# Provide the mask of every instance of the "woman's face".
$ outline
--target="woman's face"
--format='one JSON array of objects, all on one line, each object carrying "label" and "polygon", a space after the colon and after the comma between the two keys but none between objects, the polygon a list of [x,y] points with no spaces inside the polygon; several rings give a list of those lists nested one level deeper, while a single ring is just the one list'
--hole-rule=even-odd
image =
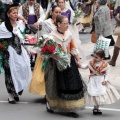
[{"label": "woman's face", "polygon": [[63,0],[58,0],[58,6],[62,9],[64,9],[65,5],[65,1]]},{"label": "woman's face", "polygon": [[100,3],[96,1],[95,4],[96,2],[96,7],[97,9],[100,5]]},{"label": "woman's face", "polygon": [[59,15],[61,15],[61,8],[60,7],[56,7],[54,10],[53,12],[52,10],[52,18],[55,19],[57,19],[55,18]]},{"label": "woman's face", "polygon": [[15,21],[17,20],[18,16],[18,9],[13,9],[9,14],[8,12],[8,16],[10,20]]},{"label": "woman's face", "polygon": [[61,23],[58,24],[58,28],[62,30],[63,32],[67,30],[69,26],[69,23],[68,18],[64,18]]},{"label": "woman's face", "polygon": [[34,5],[35,0],[28,0],[29,5],[32,5],[30,6]]}]

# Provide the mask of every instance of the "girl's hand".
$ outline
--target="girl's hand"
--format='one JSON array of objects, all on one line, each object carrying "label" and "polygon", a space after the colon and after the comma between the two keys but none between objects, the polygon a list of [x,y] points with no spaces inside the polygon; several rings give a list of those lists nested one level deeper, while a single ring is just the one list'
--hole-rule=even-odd
[{"label": "girl's hand", "polygon": [[106,81],[104,81],[103,80],[102,85],[106,85]]}]

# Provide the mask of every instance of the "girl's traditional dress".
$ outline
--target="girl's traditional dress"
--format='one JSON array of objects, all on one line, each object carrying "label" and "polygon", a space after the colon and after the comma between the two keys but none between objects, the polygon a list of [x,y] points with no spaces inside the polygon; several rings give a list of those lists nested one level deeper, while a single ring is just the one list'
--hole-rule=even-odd
[{"label": "girl's traditional dress", "polygon": [[[43,60],[38,53],[36,60],[34,69],[31,82],[30,85],[29,91],[32,93],[36,94],[45,95],[46,94],[45,90],[45,86],[44,73],[42,70],[42,66]],[[57,28],[56,27],[52,22],[52,19],[47,19],[49,20],[45,20],[45,21],[40,23],[42,26],[42,34],[46,34],[50,33]]]},{"label": "girl's traditional dress", "polygon": [[[103,61],[95,63],[94,61],[90,61],[88,65],[82,65],[82,68],[89,68],[90,72],[89,80],[87,86],[87,92],[85,96],[86,100],[86,104],[88,104],[96,106],[106,104],[110,104],[114,103],[120,99],[120,96],[116,89],[110,84],[109,79],[109,66],[107,62]],[[105,81],[108,83],[106,85],[102,85],[102,82]]]},{"label": "girl's traditional dress", "polygon": [[[57,69],[55,60],[51,59],[49,59],[45,68],[45,78],[46,98],[48,103],[47,106],[49,106],[51,110],[62,112],[73,112],[79,109],[84,109],[85,106],[84,95],[82,80],[82,78],[79,72],[76,64],[75,59],[73,55],[71,55],[71,67],[70,67],[65,70],[64,70],[61,72]],[[70,31],[66,31],[66,36],[64,40],[61,38],[59,36],[56,32],[58,31],[54,31],[49,35],[52,35],[54,39],[57,43],[59,48],[63,50],[66,53],[71,53],[71,51],[74,55],[78,54],[74,41],[72,38],[72,33],[71,35]]]},{"label": "girl's traditional dress", "polygon": [[78,29],[76,25],[74,25],[70,24],[72,23],[73,16],[73,12],[69,9],[68,8],[65,12],[61,12],[61,15],[68,17],[70,25],[69,24],[69,29],[73,36],[73,40],[74,39],[77,46],[77,50],[78,49],[81,60],[82,61],[86,60],[85,59],[85,55],[82,53],[84,53],[83,50],[81,43],[81,41],[79,35]]},{"label": "girl's traditional dress", "polygon": [[[22,45],[20,44],[24,42],[23,35],[22,37],[21,31],[24,31],[25,27],[24,24],[23,24],[18,21],[16,22],[17,26],[13,29],[12,33],[11,31],[10,33],[6,27],[4,21],[0,26],[0,43],[3,44],[6,42],[6,44],[8,47],[9,48],[4,51],[3,51],[2,55],[3,61],[2,59],[3,63],[2,63],[5,73],[5,82],[8,93],[12,94],[15,97],[17,97],[19,92],[21,91],[28,86],[31,79],[31,75],[30,60],[28,55],[26,51]],[[17,37],[13,36],[16,35]],[[19,39],[16,38],[18,37]]]}]

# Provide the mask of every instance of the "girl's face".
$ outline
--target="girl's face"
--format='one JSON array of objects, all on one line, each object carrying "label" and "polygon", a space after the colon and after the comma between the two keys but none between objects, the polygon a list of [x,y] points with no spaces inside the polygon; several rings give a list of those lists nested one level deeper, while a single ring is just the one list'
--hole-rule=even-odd
[{"label": "girl's face", "polygon": [[60,23],[58,23],[58,28],[62,30],[64,32],[68,29],[69,23],[68,18],[64,18],[62,22]]},{"label": "girl's face", "polygon": [[57,19],[55,18],[59,15],[61,15],[61,8],[60,7],[56,7],[52,13],[50,14],[52,14],[52,18],[55,19]]},{"label": "girl's face", "polygon": [[15,21],[17,20],[18,16],[18,10],[17,9],[13,9],[9,14],[8,12],[8,16],[10,20]]},{"label": "girl's face", "polygon": [[95,62],[99,62],[103,60],[104,58],[99,57],[98,55],[94,54],[94,58],[93,58]]},{"label": "girl's face", "polygon": [[65,7],[65,1],[63,0],[58,0],[58,6],[62,9],[66,8]]},{"label": "girl's face", "polygon": [[97,9],[100,5],[100,3],[96,1],[95,4],[96,2],[96,7]]}]

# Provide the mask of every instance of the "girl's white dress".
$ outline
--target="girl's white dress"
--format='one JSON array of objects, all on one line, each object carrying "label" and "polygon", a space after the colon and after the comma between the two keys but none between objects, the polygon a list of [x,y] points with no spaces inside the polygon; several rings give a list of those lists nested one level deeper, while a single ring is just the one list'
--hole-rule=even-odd
[{"label": "girl's white dress", "polygon": [[[82,65],[81,69],[82,68],[85,69],[89,68],[90,69],[90,73],[89,80],[87,84],[87,93],[86,91],[85,96],[86,104],[93,105],[97,105],[110,104],[114,103],[120,99],[120,95],[114,86],[113,87],[109,81],[109,65],[106,65],[108,66],[101,71],[106,74],[103,75],[99,74],[90,66],[90,64],[87,65]],[[98,62],[94,64],[95,69],[96,68],[100,66],[102,62]],[[108,83],[106,85],[102,85],[102,82],[105,81]]]}]

